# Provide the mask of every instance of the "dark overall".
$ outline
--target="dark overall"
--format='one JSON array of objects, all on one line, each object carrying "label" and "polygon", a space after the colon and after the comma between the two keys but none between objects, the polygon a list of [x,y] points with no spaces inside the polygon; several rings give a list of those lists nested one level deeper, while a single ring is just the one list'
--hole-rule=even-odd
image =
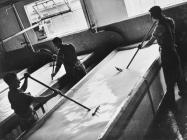
[{"label": "dark overall", "polygon": [[55,66],[60,67],[62,64],[63,62],[64,66],[64,67],[66,71],[66,75],[61,78],[59,82],[61,86],[62,87],[68,83],[73,84],[74,84],[80,80],[80,79],[86,75],[86,71],[84,66],[77,58],[76,51],[75,53],[75,49],[72,44],[67,44],[62,46],[58,53],[57,61],[57,65]]},{"label": "dark overall", "polygon": [[27,93],[23,93],[21,90],[17,89],[11,89],[8,94],[8,98],[11,104],[11,107],[14,111],[18,117],[21,129],[23,130],[21,131],[27,130],[32,127],[35,122],[36,122],[38,118],[37,116],[30,106],[33,101],[33,97],[31,96]]},{"label": "dark overall", "polygon": [[158,31],[158,35],[155,35],[156,38],[158,43],[160,46],[160,50],[162,66],[164,74],[164,76],[167,88],[166,97],[167,105],[172,108],[175,107],[172,105],[175,105],[175,96],[174,91],[175,83],[177,83],[179,90],[183,92],[185,89],[185,79],[183,74],[179,57],[177,53],[176,48],[174,34],[175,34],[174,31],[175,29],[173,20],[168,18],[166,18],[162,21],[159,21],[157,28],[162,27],[159,29],[161,29],[159,33]]}]

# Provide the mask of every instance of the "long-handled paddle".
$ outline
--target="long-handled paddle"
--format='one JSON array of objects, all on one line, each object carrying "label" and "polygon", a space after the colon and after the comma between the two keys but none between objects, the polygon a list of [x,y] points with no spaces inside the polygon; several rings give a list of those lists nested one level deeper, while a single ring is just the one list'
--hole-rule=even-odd
[{"label": "long-handled paddle", "polygon": [[[91,111],[91,109],[82,104],[81,104],[78,102],[72,99],[65,95],[60,92],[60,95],[75,103],[84,108],[87,110],[89,111],[87,112]],[[45,84],[34,78],[27,73],[24,75],[26,76],[37,82],[42,85],[55,92],[57,91],[53,88]],[[94,116],[97,112],[99,110],[100,106],[97,106],[99,107],[95,107],[97,108],[93,111],[92,116]]]},{"label": "long-handled paddle", "polygon": [[53,76],[52,76],[54,72],[55,68],[55,61],[53,57],[54,54],[48,49],[44,48],[43,48],[38,51],[38,52],[46,54],[52,57],[52,71],[51,78],[53,81]]},{"label": "long-handled paddle", "polygon": [[[154,27],[156,23],[157,22],[154,22],[146,34],[145,34],[143,39],[140,45],[141,46],[142,46],[144,42],[147,38]],[[134,59],[140,49],[139,47],[137,50],[128,64],[126,68],[127,70]],[[116,67],[115,66],[116,70],[118,70],[120,72],[124,71],[120,68]]]},{"label": "long-handled paddle", "polygon": [[52,69],[51,78],[53,81],[53,74],[55,70],[55,61],[53,59],[52,64]]}]

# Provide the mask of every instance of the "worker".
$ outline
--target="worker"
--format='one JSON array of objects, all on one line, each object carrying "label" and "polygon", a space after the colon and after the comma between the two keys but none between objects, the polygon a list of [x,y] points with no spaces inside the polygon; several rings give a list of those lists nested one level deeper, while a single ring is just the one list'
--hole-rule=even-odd
[{"label": "worker", "polygon": [[161,61],[164,75],[167,89],[166,95],[167,105],[172,109],[177,109],[177,107],[175,101],[175,96],[174,91],[175,83],[177,83],[179,90],[179,95],[184,97],[187,93],[186,92],[186,83],[184,75],[182,71],[182,69],[180,59],[176,50],[175,37],[175,24],[173,19],[165,16],[162,11],[162,9],[158,6],[153,6],[149,11],[152,18],[155,23],[156,21],[156,26],[149,41],[144,45],[139,45],[138,47],[139,49],[148,47],[153,44],[155,40],[156,40],[160,48]]},{"label": "worker", "polygon": [[24,130],[28,130],[37,120],[38,119],[36,114],[34,110],[32,108],[32,104],[34,103],[38,103],[43,104],[49,100],[57,95],[60,91],[56,89],[54,93],[46,96],[36,97],[31,96],[31,94],[29,93],[25,93],[28,83],[28,77],[25,73],[24,80],[24,82],[20,89],[20,83],[21,83],[16,74],[17,73],[7,73],[3,78],[3,79],[7,84],[9,87],[8,98],[12,108],[19,119],[21,129],[24,131]]},{"label": "worker", "polygon": [[84,76],[86,75],[86,71],[84,65],[77,59],[77,55],[74,46],[71,44],[64,44],[60,38],[56,37],[52,40],[52,41],[55,46],[57,47],[58,51],[56,59],[56,65],[54,73],[53,72],[51,76],[54,77],[56,75],[60,68],[62,64],[64,65],[66,73],[66,83],[69,82],[74,83],[78,81]]}]

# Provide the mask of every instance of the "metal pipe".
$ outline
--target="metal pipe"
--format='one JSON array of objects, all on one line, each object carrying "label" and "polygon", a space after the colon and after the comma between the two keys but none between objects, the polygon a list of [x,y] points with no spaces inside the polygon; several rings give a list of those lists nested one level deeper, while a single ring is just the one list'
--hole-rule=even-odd
[{"label": "metal pipe", "polygon": [[[10,5],[12,6],[14,12],[19,25],[20,29],[23,30],[25,29],[21,19],[17,10],[14,4]],[[30,45],[31,50],[34,52],[35,52],[35,51],[32,45],[27,33],[25,32],[24,31],[23,36],[25,40],[26,43],[28,41]],[[28,47],[28,44],[27,45]]]},{"label": "metal pipe", "polygon": [[41,18],[41,20],[45,20],[56,16],[65,14],[66,13],[71,12],[71,9],[69,9],[62,12],[60,12],[53,14],[52,14],[48,16]]},{"label": "metal pipe", "polygon": [[7,37],[7,38],[2,40],[0,43],[0,45],[1,45],[6,42],[13,38],[22,34],[25,33],[25,32],[30,30],[40,25],[39,24],[38,22],[37,24],[36,24],[21,31],[15,34],[10,36],[11,37]]}]

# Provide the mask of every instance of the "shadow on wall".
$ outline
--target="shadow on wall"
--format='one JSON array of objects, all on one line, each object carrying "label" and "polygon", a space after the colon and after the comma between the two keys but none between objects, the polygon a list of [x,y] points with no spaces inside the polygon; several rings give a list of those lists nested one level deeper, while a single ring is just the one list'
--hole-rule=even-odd
[{"label": "shadow on wall", "polygon": [[28,68],[28,71],[31,72],[50,61],[51,61],[51,57],[47,56],[49,55],[39,53],[35,53],[30,50],[26,48],[22,49],[18,49],[14,51],[11,51],[7,53],[4,53],[4,55],[1,55],[0,65],[1,69],[1,73],[7,72],[10,71],[21,70],[27,68]]},{"label": "shadow on wall", "polygon": [[150,15],[144,15],[142,16],[130,19],[120,22],[116,23],[103,27],[102,28],[107,31],[115,32],[120,35],[123,40],[123,44],[124,46],[137,43],[137,42],[141,42],[146,33],[148,32],[153,23],[149,16]]}]

